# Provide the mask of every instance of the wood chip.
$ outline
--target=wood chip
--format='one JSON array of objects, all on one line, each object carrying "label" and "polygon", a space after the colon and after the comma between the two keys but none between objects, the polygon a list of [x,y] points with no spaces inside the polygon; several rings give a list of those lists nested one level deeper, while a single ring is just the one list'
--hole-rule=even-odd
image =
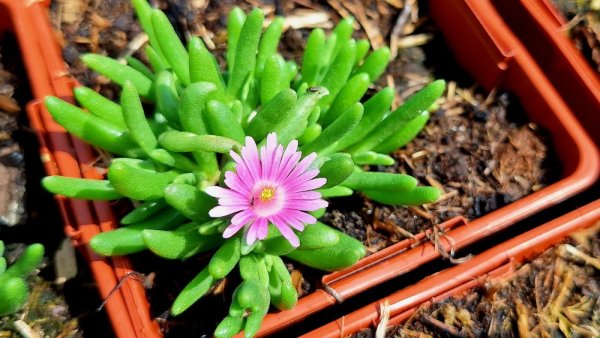
[{"label": "wood chip", "polygon": [[284,29],[293,28],[291,29],[314,28],[323,28],[328,29],[333,27],[333,23],[330,18],[328,14],[324,12],[311,10],[300,10],[302,9],[294,11],[294,14],[284,17]]},{"label": "wood chip", "polygon": [[433,35],[426,33],[422,33],[420,34],[414,34],[399,38],[396,41],[396,45],[394,50],[403,49],[414,47],[421,46],[426,44],[433,39]]},{"label": "wood chip", "polygon": [[364,30],[370,42],[373,49],[381,48],[384,44],[384,40],[382,35],[378,27],[371,22],[366,15],[363,4],[359,2],[359,3],[344,2],[343,5],[345,7],[355,16],[358,22]]},{"label": "wood chip", "polygon": [[294,269],[291,273],[292,284],[299,293],[302,292],[303,288],[302,287],[303,277],[302,272],[296,269]]},{"label": "wood chip", "polygon": [[350,12],[343,7],[339,0],[327,0],[327,3],[342,17],[348,17],[352,15]]},{"label": "wood chip", "polygon": [[409,209],[416,214],[426,219],[430,220],[434,218],[434,216],[430,213],[424,210],[414,206],[410,206]]},{"label": "wood chip", "polygon": [[149,39],[147,34],[143,32],[137,34],[127,45],[125,49],[120,57],[124,58],[128,57],[132,55],[142,48],[144,46],[145,46]]},{"label": "wood chip", "polygon": [[404,7],[404,3],[403,0],[384,0],[385,2],[394,7],[398,9],[402,8]]},{"label": "wood chip", "polygon": [[60,23],[72,24],[80,22],[83,18],[83,14],[87,5],[86,1],[76,0],[56,0],[57,6],[59,6],[61,14],[60,19]]},{"label": "wood chip", "polygon": [[96,13],[92,13],[90,17],[92,24],[97,28],[101,30],[108,28],[112,26],[112,24],[109,20],[104,18]]},{"label": "wood chip", "polygon": [[6,113],[13,114],[17,113],[21,111],[20,107],[17,102],[13,99],[4,95],[0,95],[0,111]]}]

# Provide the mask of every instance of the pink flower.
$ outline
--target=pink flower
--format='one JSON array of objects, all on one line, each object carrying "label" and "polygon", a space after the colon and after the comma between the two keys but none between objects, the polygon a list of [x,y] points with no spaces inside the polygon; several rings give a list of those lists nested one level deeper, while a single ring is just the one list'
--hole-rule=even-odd
[{"label": "pink flower", "polygon": [[276,133],[270,133],[267,137],[266,146],[261,147],[260,153],[254,140],[250,137],[246,137],[246,144],[241,150],[241,156],[231,150],[230,155],[236,163],[236,172],[231,171],[225,172],[225,183],[228,188],[213,186],[206,188],[206,193],[218,199],[218,205],[209,211],[210,217],[221,217],[234,214],[229,225],[222,234],[225,239],[235,235],[243,226],[248,226],[246,241],[248,245],[266,237],[269,223],[275,225],[284,237],[295,247],[299,247],[299,241],[292,228],[302,232],[306,224],[315,224],[316,218],[306,212],[324,208],[329,204],[322,199],[320,193],[312,190],[322,187],[326,182],[326,178],[314,178],[319,174],[319,169],[308,169],[316,157],[316,153],[311,153],[300,161],[302,155],[298,149],[298,143],[295,139],[284,150],[282,145],[278,144]]}]

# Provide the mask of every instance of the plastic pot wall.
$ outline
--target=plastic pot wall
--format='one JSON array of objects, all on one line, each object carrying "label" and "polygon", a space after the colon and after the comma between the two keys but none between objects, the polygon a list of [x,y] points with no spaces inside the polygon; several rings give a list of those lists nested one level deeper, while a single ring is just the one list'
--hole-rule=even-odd
[{"label": "plastic pot wall", "polygon": [[387,302],[389,311],[389,326],[398,325],[410,317],[416,310],[420,306],[439,301],[465,291],[482,284],[492,279],[512,273],[520,263],[533,258],[552,246],[559,243],[574,232],[594,225],[600,222],[600,199],[583,207],[516,237],[478,255],[467,262],[431,276],[409,287],[394,293],[386,298],[371,304],[309,333],[302,336],[304,338],[324,338],[345,337],[379,322],[379,316],[380,306]]},{"label": "plastic pot wall", "polygon": [[[488,0],[460,0],[456,1],[430,0],[431,15],[441,29],[446,40],[459,62],[476,81],[487,89],[498,88],[511,92],[517,96],[531,120],[550,132],[555,151],[563,164],[563,179],[507,206],[462,226],[454,224],[454,228],[447,232],[447,237],[452,238],[452,242],[442,239],[442,250],[447,252],[467,246],[524,218],[570,197],[594,183],[600,174],[598,150],[552,85],[521,43],[502,22],[501,18]],[[440,257],[433,243],[428,242],[409,249],[399,243],[384,250],[381,256],[370,262],[368,257],[351,269],[325,276],[323,282],[338,298],[343,300],[412,270],[425,263]],[[322,289],[300,299],[297,306],[291,310],[269,314],[258,335],[267,335],[336,303],[337,299]]]},{"label": "plastic pot wall", "polygon": [[[61,175],[73,177],[101,178],[101,175],[91,166],[96,157],[90,147],[83,142],[72,137],[53,121],[39,100],[48,95],[61,95],[55,84],[57,79],[48,67],[49,63],[61,65],[65,74],[64,64],[53,36],[45,35],[41,33],[51,33],[46,7],[48,3],[22,0],[0,0],[0,39],[7,34],[12,34],[16,37],[33,96],[36,100],[28,104],[26,109],[31,126],[36,132],[40,145],[40,154],[43,164],[48,175]],[[86,244],[100,229],[107,231],[114,222],[108,221],[110,213],[109,205],[101,206],[83,201],[56,198],[58,206],[63,217],[65,225],[64,229],[89,262],[92,273],[99,287],[99,291],[102,297],[107,297],[120,276],[127,272],[128,261],[123,258],[108,260],[93,253]],[[106,309],[109,314],[114,331],[121,337],[135,337],[137,332],[144,330],[133,323],[146,323],[146,327],[153,327],[148,312],[143,313],[144,307],[141,307],[141,318],[128,319],[135,313],[131,311],[137,305],[128,306],[135,290],[123,290],[112,295],[106,304]],[[127,282],[125,288],[141,289],[137,283]],[[138,299],[144,296],[142,290],[138,294]],[[108,211],[102,216],[103,207]],[[45,31],[40,29],[40,25],[44,25]]]},{"label": "plastic pot wall", "polygon": [[[500,230],[532,214],[570,197],[594,183],[599,175],[598,151],[552,86],[521,44],[501,21],[491,5],[486,0],[461,1],[430,0],[432,13],[458,60],[477,82],[489,90],[497,85],[519,97],[531,120],[544,127],[551,135],[555,149],[563,165],[563,174],[561,180],[501,209],[468,223],[459,217],[443,224],[452,243],[442,238],[442,250],[458,249]],[[441,256],[433,244],[425,240],[421,242],[417,240],[403,241],[366,258],[350,269],[324,276],[323,283],[330,292],[320,289],[301,298],[294,309],[268,315],[258,335],[266,335],[297,322],[310,315],[411,270]],[[117,226],[108,203],[58,199],[65,218],[65,231],[87,255],[101,294],[104,298],[121,278],[131,271],[128,261],[124,258],[103,259],[92,253],[87,244],[92,236],[101,231],[109,231]],[[75,177],[102,178],[93,165],[95,156],[90,147],[75,138],[69,136],[53,121],[40,101],[29,106],[30,117],[41,138],[43,156],[48,159],[46,169],[50,175],[58,174]],[[150,316],[149,306],[142,286],[130,278],[109,301],[107,310],[118,337],[155,337],[161,335],[158,325]],[[52,38],[52,32],[47,17],[36,21],[40,49],[44,50],[45,61],[54,95],[66,97],[71,95],[73,81],[69,79],[57,45]],[[34,4],[32,12],[47,15],[43,6]]]},{"label": "plastic pot wall", "polygon": [[551,0],[492,0],[493,4],[505,21],[523,43],[562,97],[598,145],[600,145],[600,74],[590,66],[568,36],[566,28],[567,21],[554,6]]}]

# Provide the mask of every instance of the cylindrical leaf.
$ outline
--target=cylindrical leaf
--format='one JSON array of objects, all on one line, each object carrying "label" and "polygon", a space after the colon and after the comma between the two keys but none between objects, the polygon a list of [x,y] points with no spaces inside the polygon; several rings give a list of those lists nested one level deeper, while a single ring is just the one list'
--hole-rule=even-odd
[{"label": "cylindrical leaf", "polygon": [[171,308],[171,313],[175,316],[180,314],[190,307],[190,306],[207,293],[211,286],[214,284],[215,280],[208,272],[208,267],[206,267],[184,288],[175,300]]},{"label": "cylindrical leaf", "polygon": [[197,232],[198,223],[191,223],[182,226],[178,229],[173,231],[157,230],[152,230],[148,229],[142,231],[142,236],[145,244],[154,254],[167,259],[186,259],[196,254],[210,250],[218,246],[222,243],[222,236],[217,234],[208,236],[203,236]]},{"label": "cylindrical leaf", "polygon": [[441,193],[436,187],[423,186],[425,187],[417,187],[412,190],[401,192],[396,192],[392,193],[383,191],[363,191],[365,195],[371,199],[380,203],[391,205],[420,205],[434,202],[438,200],[441,194]]},{"label": "cylindrical leaf", "polygon": [[25,304],[29,296],[29,291],[26,283],[22,279],[18,278],[12,278],[7,280],[0,284],[0,316],[3,316],[14,313],[21,309]]},{"label": "cylindrical leaf", "polygon": [[179,109],[180,99],[177,92],[176,81],[173,75],[170,71],[161,71],[155,80],[156,102],[158,110],[164,115],[169,123],[176,128],[180,128],[181,124],[179,114]]},{"label": "cylindrical leaf", "polygon": [[324,31],[319,28],[315,28],[311,33],[308,38],[303,58],[303,61],[301,69],[301,80],[311,86],[316,85],[320,69],[323,63],[322,54],[326,39]]},{"label": "cylindrical leaf", "polygon": [[335,58],[324,77],[321,86],[326,87],[330,94],[326,96],[319,102],[319,105],[322,109],[328,107],[334,100],[341,89],[346,83],[351,73],[353,67],[356,50],[355,42],[351,41],[345,45]]},{"label": "cylindrical leaf", "polygon": [[[339,240],[337,244],[318,249],[308,250],[298,249],[286,254],[286,256],[301,263],[314,268],[326,271],[332,271],[341,270],[355,264],[360,258],[364,257],[366,251],[361,242],[343,233],[339,232]],[[338,231],[334,229],[332,231]]]},{"label": "cylindrical leaf", "polygon": [[165,14],[161,11],[156,9],[152,11],[151,18],[153,28],[159,43],[162,52],[180,81],[185,85],[190,85],[189,64],[189,57],[185,48]]},{"label": "cylindrical leaf", "polygon": [[239,143],[244,143],[245,134],[241,124],[237,121],[236,117],[229,107],[220,101],[214,100],[208,101],[206,112],[206,120],[208,123],[209,127],[213,134],[231,139]]},{"label": "cylindrical leaf", "polygon": [[360,100],[366,92],[371,82],[368,75],[365,73],[359,73],[351,78],[343,87],[324,116],[323,114],[321,119],[324,126],[328,126],[341,116],[346,110],[354,104],[361,101]]},{"label": "cylindrical leaf", "polygon": [[360,141],[376,128],[379,123],[384,117],[385,113],[389,111],[392,102],[395,94],[393,88],[386,87],[378,93],[365,102],[363,116],[358,125],[341,139],[339,140],[337,146],[335,147],[335,151],[344,150],[353,144]]},{"label": "cylindrical leaf", "polygon": [[55,120],[71,133],[93,145],[123,156],[138,157],[142,155],[142,151],[135,143],[128,132],[91,114],[87,113],[80,109],[56,97],[49,96],[45,98],[45,103],[49,111]]},{"label": "cylindrical leaf", "polygon": [[42,184],[45,189],[55,194],[62,195],[66,197],[89,200],[115,200],[124,197],[123,195],[116,191],[108,180],[102,180],[66,177],[62,176],[49,176],[42,179]]},{"label": "cylindrical leaf", "polygon": [[221,279],[225,277],[234,269],[240,258],[241,254],[240,250],[241,246],[240,237],[234,237],[226,240],[224,244],[215,252],[208,265],[209,273],[216,279]]},{"label": "cylindrical leaf", "polygon": [[297,101],[297,93],[291,89],[287,89],[282,91],[278,94],[264,106],[250,122],[246,129],[247,135],[252,137],[256,140],[262,140],[271,132],[275,131],[276,127],[285,123],[292,118],[290,113]]},{"label": "cylindrical leaf", "polygon": [[326,183],[321,189],[325,189],[333,187],[345,181],[352,173],[354,169],[354,163],[352,159],[348,154],[344,153],[337,153],[331,155],[327,161],[322,165],[319,172],[319,176],[327,179]]},{"label": "cylindrical leaf", "polygon": [[224,95],[225,93],[223,80],[221,75],[221,71],[214,56],[210,52],[198,37],[192,37],[188,47],[189,51],[190,73],[190,78],[192,83],[201,82],[208,82],[214,84],[216,87],[215,98],[220,99],[224,99]]},{"label": "cylindrical leaf", "polygon": [[318,137],[310,143],[302,147],[302,152],[307,153],[316,152],[320,154],[324,154],[331,153],[333,149],[331,146],[335,146],[335,143],[342,138],[357,126],[363,114],[363,105],[357,102],[351,106],[337,119],[330,125],[324,129]]},{"label": "cylindrical leaf", "polygon": [[430,116],[429,112],[426,111],[419,115],[405,125],[393,135],[387,139],[383,141],[374,148],[374,151],[385,153],[389,153],[405,145],[411,141],[415,137],[416,137],[426,124]]},{"label": "cylindrical leaf", "polygon": [[163,198],[158,200],[152,200],[146,201],[142,204],[138,206],[122,218],[120,222],[121,224],[126,225],[130,224],[144,220],[153,215],[164,209],[167,204]]},{"label": "cylindrical leaf", "polygon": [[96,116],[124,130],[127,128],[125,123],[120,105],[106,98],[90,88],[84,87],[76,87],[73,91],[76,98],[80,105]]},{"label": "cylindrical leaf", "polygon": [[356,69],[355,73],[365,73],[369,74],[371,82],[375,82],[384,72],[389,62],[390,58],[390,51],[388,47],[382,47],[373,52],[369,55],[361,66]]},{"label": "cylindrical leaf", "polygon": [[240,34],[243,38],[238,41],[236,48],[235,60],[233,70],[228,85],[228,93],[232,96],[237,97],[241,97],[241,90],[244,83],[254,70],[256,65],[257,51],[262,30],[262,26],[264,19],[264,14],[262,10],[258,9],[254,9],[247,17],[241,29]]},{"label": "cylindrical leaf", "polygon": [[352,153],[359,153],[371,150],[380,143],[388,138],[405,125],[430,107],[441,95],[445,88],[445,82],[442,80],[436,80],[412,96],[401,106],[385,118],[377,127],[377,132],[371,134],[361,141],[353,146],[348,150]]},{"label": "cylindrical leaf", "polygon": [[354,190],[367,191],[365,190],[387,192],[404,192],[412,190],[417,186],[418,180],[410,175],[379,172],[367,172],[356,170],[341,184]]},{"label": "cylindrical leaf", "polygon": [[180,174],[174,171],[157,172],[151,163],[139,160],[123,159],[115,159],[110,166],[108,172],[108,177],[110,182],[116,191],[134,200],[154,200],[163,198],[164,194],[164,188]]},{"label": "cylindrical leaf", "polygon": [[171,183],[164,190],[164,197],[167,202],[168,203],[187,217],[193,220],[201,222],[209,220],[208,211],[216,205],[216,200],[196,187],[182,183]]},{"label": "cylindrical leaf", "polygon": [[275,17],[272,22],[268,26],[260,40],[258,51],[256,69],[256,73],[260,75],[264,69],[266,60],[277,52],[277,49],[282,32],[284,20],[282,17]]},{"label": "cylindrical leaf", "polygon": [[142,231],[147,229],[160,230],[166,230],[174,228],[186,221],[186,218],[174,209],[168,208],[158,213],[152,217],[111,231],[101,233],[92,238],[90,245],[93,250],[99,254],[106,256],[112,256],[125,255],[141,251],[147,248],[142,236]]},{"label": "cylindrical leaf", "polygon": [[119,85],[123,85],[128,80],[134,84],[139,94],[145,98],[152,98],[152,80],[140,72],[127,65],[122,64],[115,60],[106,56],[95,54],[84,54],[81,58],[86,65],[95,71],[105,76]]},{"label": "cylindrical leaf", "polygon": [[123,111],[123,116],[126,124],[133,138],[144,151],[148,154],[156,148],[157,140],[147,120],[139,97],[135,87],[131,81],[124,81],[121,99],[121,104]]},{"label": "cylindrical leaf", "polygon": [[234,7],[230,12],[228,16],[227,27],[227,52],[226,56],[229,73],[232,73],[234,68],[236,51],[242,27],[246,19],[246,15],[242,9],[238,7]]}]

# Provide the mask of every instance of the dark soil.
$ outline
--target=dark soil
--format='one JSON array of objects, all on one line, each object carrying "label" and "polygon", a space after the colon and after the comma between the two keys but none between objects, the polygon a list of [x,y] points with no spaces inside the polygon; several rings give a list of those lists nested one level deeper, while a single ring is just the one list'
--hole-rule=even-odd
[{"label": "dark soil", "polygon": [[600,73],[600,6],[592,7],[595,1],[583,1],[553,0],[554,3],[566,19],[570,20],[568,27],[569,34],[575,45],[579,49],[593,69]]},{"label": "dark soil", "polygon": [[[523,263],[511,276],[487,282],[479,287],[428,306],[420,308],[405,324],[389,329],[386,337],[569,337],[597,337],[600,333],[600,270],[600,223],[594,227],[576,233],[565,243],[549,249],[530,262]],[[570,252],[567,247],[594,258],[587,263]],[[374,337],[373,330],[367,329],[352,337]]]},{"label": "dark soil", "polygon": [[[430,121],[418,137],[405,147],[396,151],[393,155],[398,161],[394,166],[376,168],[383,171],[409,174],[417,178],[424,184],[441,188],[444,193],[437,203],[420,207],[394,207],[382,205],[365,200],[360,211],[337,210],[338,204],[334,203],[325,218],[330,223],[362,240],[373,252],[457,216],[463,216],[471,220],[482,216],[538,190],[556,178],[556,164],[548,161],[549,141],[534,123],[517,122],[510,120],[522,112],[515,97],[504,93],[488,104],[480,94],[466,100],[458,94],[450,99],[444,99],[440,109],[433,113]],[[353,223],[365,231],[356,230]],[[461,94],[471,95],[470,91]]]},{"label": "dark soil", "polygon": [[19,87],[22,77],[14,71],[19,60],[18,56],[5,52],[16,49],[16,42],[12,36],[8,35],[4,38],[0,38],[0,225],[13,226],[25,221],[25,171],[22,151],[19,145],[13,138],[13,133],[19,128],[18,121],[21,108],[15,95],[15,87]]}]

